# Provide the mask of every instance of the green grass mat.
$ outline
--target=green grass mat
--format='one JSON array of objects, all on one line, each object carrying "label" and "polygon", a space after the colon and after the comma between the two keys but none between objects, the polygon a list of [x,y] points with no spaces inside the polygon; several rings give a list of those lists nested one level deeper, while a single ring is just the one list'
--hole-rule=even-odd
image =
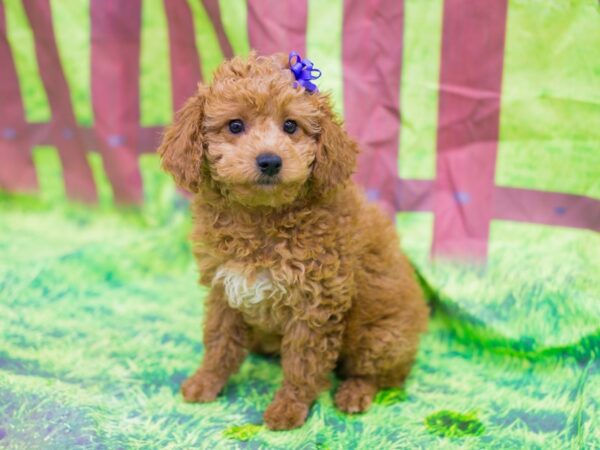
[{"label": "green grass mat", "polygon": [[41,166],[43,194],[37,199],[3,195],[0,202],[0,447],[12,449],[51,448],[203,448],[328,449],[461,448],[594,448],[600,446],[599,412],[600,408],[600,362],[589,353],[521,351],[508,336],[497,341],[485,322],[471,322],[480,312],[455,308],[441,296],[434,300],[435,312],[428,334],[424,337],[417,364],[404,389],[383,391],[368,414],[347,416],[334,409],[330,390],[319,397],[304,428],[289,432],[270,432],[262,424],[262,414],[282,378],[278,360],[251,356],[215,403],[200,405],[184,404],[178,391],[179,383],[195,369],[202,353],[200,324],[204,291],[196,284],[197,274],[186,237],[190,226],[187,205],[158,171],[154,157],[142,160],[148,203],[138,210],[118,211],[106,201],[93,209],[67,204],[59,184],[51,184],[52,154],[41,150],[35,159]]}]

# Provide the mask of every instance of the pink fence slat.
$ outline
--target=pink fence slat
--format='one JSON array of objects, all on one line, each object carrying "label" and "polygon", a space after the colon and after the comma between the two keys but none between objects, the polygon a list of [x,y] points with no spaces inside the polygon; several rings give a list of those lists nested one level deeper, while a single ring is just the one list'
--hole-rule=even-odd
[{"label": "pink fence slat", "polygon": [[[585,196],[546,191],[496,186],[493,193],[492,219],[564,227],[585,229],[600,232],[600,200]],[[433,180],[398,179],[396,183],[396,211],[433,211]]]},{"label": "pink fence slat", "polygon": [[507,8],[507,0],[499,0],[492,2],[481,2],[474,0],[446,0],[444,4],[440,84],[437,154],[437,177],[434,183],[433,208],[435,216],[432,255],[437,256],[476,260],[486,260],[490,222],[493,213],[494,179],[499,128],[500,101]]},{"label": "pink fence slat", "polygon": [[63,72],[56,44],[49,0],[23,0],[23,4],[34,34],[35,48],[41,78],[45,88],[52,114],[52,129],[51,134],[53,143],[58,149],[62,165],[66,194],[73,199],[93,203],[97,201],[97,194],[92,172],[87,160],[85,147],[76,122],[71,102],[70,91]]},{"label": "pink fence slat", "polygon": [[274,0],[248,0],[248,31],[251,48],[255,49],[260,54],[270,54],[280,52],[288,53],[293,50],[299,52],[303,57],[306,53],[307,0],[288,1]]},{"label": "pink fence slat", "polygon": [[582,196],[561,193],[503,187],[497,187],[494,199],[494,218],[498,219],[568,227],[581,228],[600,232],[600,200]]},{"label": "pink fence slat", "polygon": [[397,212],[410,211],[431,211],[432,207],[432,186],[433,182],[429,180],[407,179],[397,179],[395,185],[395,208]]},{"label": "pink fence slat", "polygon": [[140,153],[155,153],[160,144],[163,135],[164,127],[160,126],[155,126],[149,127],[140,128],[139,133],[139,142],[138,149]]},{"label": "pink fence slat", "polygon": [[91,80],[93,107],[99,150],[102,155],[105,169],[113,188],[116,202],[123,204],[140,204],[143,199],[142,181],[138,163],[138,146],[140,113],[139,97],[140,42],[141,20],[141,0],[129,0],[125,2],[117,0],[91,0]]},{"label": "pink fence slat", "polygon": [[190,8],[186,0],[165,0],[164,3],[168,22],[172,94],[174,110],[178,110],[183,104],[185,100],[195,92],[197,84],[201,79],[201,68],[195,42],[194,24]]},{"label": "pink fence slat", "polygon": [[221,50],[225,58],[231,58],[234,53],[231,45],[224,29],[223,23],[221,19],[221,12],[218,0],[202,0],[205,9],[212,23],[216,33]]},{"label": "pink fence slat", "polygon": [[31,157],[30,148],[25,143],[26,127],[23,103],[21,99],[18,79],[10,48],[6,35],[6,23],[3,3],[0,2],[0,125],[0,189],[5,189],[9,191],[26,192],[35,192],[38,188],[37,178],[34,164]]},{"label": "pink fence slat", "polygon": [[348,132],[361,143],[362,151],[358,167],[357,181],[365,186],[370,198],[379,200],[390,212],[394,211],[396,193],[397,165],[399,138],[399,87],[400,83],[404,18],[404,2],[400,0],[344,0],[343,42],[342,51],[343,66],[345,121]]},{"label": "pink fence slat", "polygon": [[[18,140],[20,145],[26,145],[30,147],[41,145],[53,145],[51,133],[51,123],[31,123],[26,125],[22,134],[23,137]],[[154,153],[159,145],[163,131],[163,126],[153,126],[149,127],[142,127],[138,129],[138,153]],[[79,132],[82,137],[85,149],[94,149],[99,148],[98,136],[94,128],[79,127]]]}]

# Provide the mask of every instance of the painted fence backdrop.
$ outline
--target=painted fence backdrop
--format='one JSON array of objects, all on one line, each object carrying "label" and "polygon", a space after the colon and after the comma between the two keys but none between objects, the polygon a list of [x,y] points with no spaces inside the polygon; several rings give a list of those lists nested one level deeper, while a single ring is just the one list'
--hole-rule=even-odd
[{"label": "painted fence backdrop", "polygon": [[[349,132],[360,141],[364,149],[357,178],[364,184],[370,197],[381,200],[390,211],[432,211],[434,218],[432,254],[486,257],[491,221],[496,219],[600,230],[599,84],[598,7],[593,1],[551,5],[514,0],[511,23],[507,0],[488,2],[457,0],[418,2],[386,1],[250,1],[247,6],[239,1],[196,0],[130,1],[92,0],[82,7],[89,16],[89,32],[80,57],[68,63],[69,67],[89,65],[89,69],[78,68],[90,78],[73,80],[91,105],[93,120],[78,120],[74,111],[66,64],[67,50],[61,55],[52,12],[69,16],[69,7],[49,0],[22,0],[33,42],[20,37],[28,31],[7,28],[7,8],[18,28],[19,2],[7,0],[0,7],[0,113],[2,165],[0,187],[10,190],[36,190],[36,175],[30,151],[37,144],[55,145],[60,155],[66,191],[72,199],[94,202],[98,196],[86,157],[88,151],[99,151],[118,203],[143,202],[142,183],[137,161],[139,153],[155,151],[162,122],[144,126],[140,114],[141,56],[143,32],[154,65],[169,65],[169,72],[152,87],[171,93],[170,107],[177,109],[202,78],[209,78],[217,59],[234,55],[233,40],[242,54],[251,46],[262,54],[296,49],[324,68],[323,86],[335,89]],[[35,93],[47,103],[49,121],[28,121],[26,96],[13,56],[14,51],[29,51],[36,62],[43,92]],[[510,146],[513,108],[521,114],[520,132],[531,131],[530,142],[501,154],[501,118],[505,119],[504,139]],[[538,7],[546,19],[526,23],[519,15]],[[575,162],[582,174],[553,173]],[[580,147],[573,144],[580,129],[587,134]],[[542,182],[554,175],[558,178],[584,178],[583,180]],[[407,32],[415,48],[402,52]],[[529,84],[532,91],[517,98],[515,91]],[[147,9],[148,29],[142,30],[142,8]],[[401,126],[401,100],[408,104],[402,115],[407,121]],[[573,29],[578,25],[589,27],[590,34]],[[523,182],[525,168],[530,177],[539,181]],[[523,167],[536,158],[539,167]],[[410,159],[409,170],[402,170],[403,162]],[[523,36],[525,26],[531,27],[529,36]],[[576,122],[576,130],[568,130],[570,122]],[[437,131],[423,128],[437,123]],[[557,50],[554,44],[570,40]],[[165,20],[168,33],[159,27]],[[540,123],[550,127],[543,133]],[[68,36],[61,43],[68,47]]]},{"label": "painted fence backdrop", "polygon": [[[547,281],[562,291],[559,302],[569,299],[569,309],[586,325],[575,330],[570,323],[563,340],[541,325],[538,334],[524,323],[516,327],[509,312],[499,331],[521,337],[526,331],[534,342],[568,344],[597,329],[600,306],[589,308],[590,295],[600,299],[599,263],[600,199],[600,9],[596,1],[495,0],[487,3],[471,0],[332,0],[328,1],[106,0],[75,1],[41,0],[4,0],[0,5],[0,187],[10,191],[36,191],[37,181],[32,150],[41,145],[55,147],[60,158],[66,195],[73,200],[95,203],[99,195],[89,157],[99,153],[116,204],[138,204],[144,202],[144,188],[139,163],[140,154],[154,152],[162,129],[200,81],[209,82],[212,72],[222,59],[254,49],[263,54],[295,49],[310,58],[323,70],[320,88],[331,92],[349,133],[363,145],[357,177],[371,199],[380,201],[397,220],[407,250],[433,287],[487,324],[500,299],[510,304],[515,285],[522,288],[541,276],[531,271],[535,260],[557,275]],[[481,309],[483,291],[508,279],[507,294],[492,288],[489,305]],[[540,311],[529,288],[516,301],[523,308]],[[483,264],[482,274],[450,262],[455,260]],[[573,297],[569,279],[576,279],[585,289]],[[563,265],[566,250],[583,263]],[[444,278],[467,280],[455,286]]]},{"label": "painted fence backdrop", "polygon": [[[492,222],[511,221],[600,231],[600,25],[596,1],[565,2],[507,1],[433,0],[424,2],[387,0],[283,1],[152,0],[69,2],[45,0],[6,0],[0,4],[0,187],[12,191],[35,191],[38,182],[31,152],[36,145],[51,145],[58,149],[67,196],[93,204],[98,196],[87,156],[90,151],[99,152],[117,203],[142,203],[144,194],[137,156],[156,150],[161,128],[201,80],[207,81],[219,60],[253,48],[262,54],[295,49],[314,60],[323,70],[322,89],[332,90],[349,132],[363,147],[357,176],[370,198],[380,200],[390,212],[428,212],[432,218],[431,255],[487,260]],[[15,55],[30,59],[16,66]]]},{"label": "painted fence backdrop", "polygon": [[[316,448],[600,448],[600,27],[600,3],[591,0],[0,0],[0,209],[0,444],[13,448]],[[254,49],[261,53],[297,50],[323,71],[319,90],[330,91],[348,130],[363,146],[357,177],[371,199],[380,202],[395,219],[403,244],[429,291],[434,313],[407,389],[382,392],[370,413],[353,418],[337,413],[327,392],[320,397],[303,430],[274,434],[261,427],[261,415],[280,380],[279,364],[253,355],[215,404],[183,405],[177,385],[194,369],[201,349],[198,327],[202,296],[186,236],[190,216],[167,176],[159,173],[155,150],[162,129],[199,81],[208,82],[221,59]],[[61,191],[45,204],[50,183]]]}]

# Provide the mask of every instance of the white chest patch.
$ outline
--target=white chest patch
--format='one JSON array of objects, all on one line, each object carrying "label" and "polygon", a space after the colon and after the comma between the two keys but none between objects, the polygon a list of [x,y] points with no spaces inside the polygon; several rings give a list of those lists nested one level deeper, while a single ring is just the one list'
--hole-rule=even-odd
[{"label": "white chest patch", "polygon": [[252,307],[270,298],[275,295],[279,296],[285,293],[285,289],[280,284],[273,281],[268,271],[262,271],[250,280],[238,271],[223,267],[218,269],[213,280],[213,285],[218,282],[222,282],[229,305],[233,308],[239,309]]}]

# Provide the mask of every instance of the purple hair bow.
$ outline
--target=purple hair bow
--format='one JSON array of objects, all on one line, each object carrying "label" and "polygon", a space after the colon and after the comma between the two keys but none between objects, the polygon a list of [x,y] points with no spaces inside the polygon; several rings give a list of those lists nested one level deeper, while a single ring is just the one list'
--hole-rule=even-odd
[{"label": "purple hair bow", "polygon": [[317,86],[310,81],[320,78],[321,74],[320,70],[313,67],[313,63],[307,59],[302,60],[300,56],[295,50],[289,53],[289,63],[290,69],[294,75],[296,80],[293,87],[301,86],[311,93],[318,92]]}]

